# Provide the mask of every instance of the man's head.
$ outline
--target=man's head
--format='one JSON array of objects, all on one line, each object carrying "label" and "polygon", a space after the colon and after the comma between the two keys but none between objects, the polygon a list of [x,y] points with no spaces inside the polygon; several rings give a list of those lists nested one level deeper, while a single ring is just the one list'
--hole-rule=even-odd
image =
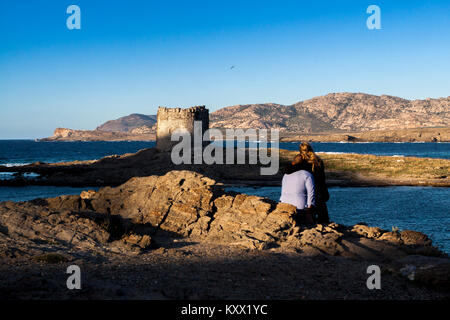
[{"label": "man's head", "polygon": [[298,153],[294,158],[292,162],[292,166],[293,165],[299,164],[302,160],[302,158]]}]

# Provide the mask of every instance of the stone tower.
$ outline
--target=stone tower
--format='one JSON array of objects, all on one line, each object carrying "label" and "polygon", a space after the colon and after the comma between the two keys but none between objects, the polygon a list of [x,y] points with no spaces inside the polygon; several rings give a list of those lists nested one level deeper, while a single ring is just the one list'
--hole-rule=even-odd
[{"label": "stone tower", "polygon": [[171,142],[171,136],[174,131],[178,129],[186,129],[193,137],[194,129],[194,121],[202,121],[202,133],[209,129],[209,110],[204,107],[206,106],[195,106],[188,109],[159,107],[157,114],[157,120],[156,139],[157,141],[156,148],[161,151],[170,151],[173,145],[178,142]]}]

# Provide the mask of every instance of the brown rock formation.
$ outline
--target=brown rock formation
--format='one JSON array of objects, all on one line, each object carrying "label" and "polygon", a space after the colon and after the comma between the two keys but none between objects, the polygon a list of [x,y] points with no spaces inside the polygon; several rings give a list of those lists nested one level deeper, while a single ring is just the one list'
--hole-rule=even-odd
[{"label": "brown rock formation", "polygon": [[[117,298],[125,295],[131,298],[265,297],[269,294],[281,298],[307,297],[311,298],[340,297],[366,298],[408,298],[412,293],[414,298],[446,297],[449,258],[432,246],[427,236],[415,231],[390,232],[361,224],[349,227],[333,223],[308,227],[295,223],[295,207],[259,197],[226,192],[213,180],[198,173],[187,171],[172,171],[163,176],[134,178],[119,187],[83,192],[81,196],[65,196],[19,203],[6,202],[0,203],[0,255],[4,263],[0,265],[0,297],[39,298],[70,297],[71,293],[62,285],[65,281],[63,267],[70,263],[83,264],[84,284],[88,289],[77,293],[77,297],[92,298]],[[383,267],[383,291],[374,296],[365,286],[366,267],[373,262]],[[417,288],[411,281],[426,288]],[[445,290],[440,293],[434,289]]]},{"label": "brown rock formation", "polygon": [[53,135],[54,136],[37,140],[41,141],[109,141],[150,141],[155,140],[156,136],[154,131],[145,129],[141,127],[135,131],[133,129],[129,132],[90,130],[76,130],[64,128],[56,128]]},{"label": "brown rock formation", "polygon": [[8,202],[0,203],[0,223],[1,227],[0,238],[0,255],[4,257],[17,258],[24,256],[32,256],[48,252],[64,252],[70,254],[74,252],[84,252],[109,250],[113,252],[132,253],[137,253],[150,246],[151,240],[150,235],[133,233],[131,226],[117,216],[98,214],[94,212],[82,212],[78,197],[61,196],[53,199],[34,201],[19,204]]},{"label": "brown rock formation", "polygon": [[[160,234],[173,237],[188,237],[202,241],[212,241],[260,249],[283,246],[299,250],[315,248],[331,255],[358,256],[383,256],[385,250],[390,249],[396,256],[417,250],[437,253],[426,236],[418,232],[406,231],[392,234],[378,228],[358,225],[349,228],[332,223],[326,226],[319,225],[314,228],[304,228],[296,224],[294,218],[296,211],[293,206],[274,202],[264,198],[242,194],[227,193],[213,180],[195,172],[185,171],[172,171],[163,176],[152,176],[144,178],[134,178],[116,188],[106,187],[97,192],[83,192],[81,196],[63,196],[51,199],[31,201],[17,204],[9,202],[1,203],[0,212],[0,222],[4,237],[8,237],[12,240],[21,239],[48,241],[52,240],[83,249],[105,247],[117,251],[119,246],[123,251],[123,243],[136,245],[142,248],[147,248],[151,242],[149,237]],[[360,241],[364,241],[366,246],[371,246],[377,253],[361,250],[354,250]],[[342,245],[342,240],[346,240],[346,246]]]},{"label": "brown rock formation", "polygon": [[450,142],[450,127],[444,128],[422,128],[404,129],[382,130],[373,130],[361,132],[337,133],[298,134],[294,133],[285,133],[282,135],[280,140],[284,142],[294,141],[326,142]]}]

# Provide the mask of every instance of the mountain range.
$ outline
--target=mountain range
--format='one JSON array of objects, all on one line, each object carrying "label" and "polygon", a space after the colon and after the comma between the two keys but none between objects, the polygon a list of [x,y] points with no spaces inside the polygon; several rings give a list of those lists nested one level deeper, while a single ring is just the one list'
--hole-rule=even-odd
[{"label": "mountain range", "polygon": [[[282,105],[273,103],[238,105],[223,108],[210,113],[210,127],[221,128],[249,128],[262,129],[277,128],[282,131],[300,133],[333,132],[345,132],[375,130],[404,129],[422,127],[450,127],[450,96],[445,98],[418,100],[408,100],[393,96],[383,95],[379,96],[361,93],[332,93],[289,105]],[[100,131],[107,131],[130,132],[138,128],[147,127],[149,131],[155,131],[156,115],[132,114],[115,120],[111,120],[96,128]]]},{"label": "mountain range", "polygon": [[[420,141],[424,142],[441,141],[450,141],[450,96],[445,98],[430,98],[422,100],[409,100],[393,96],[385,95],[380,96],[361,93],[332,93],[296,103],[290,105],[284,105],[272,103],[252,104],[229,106],[210,113],[210,128],[217,128],[267,129],[276,128],[280,130],[283,140],[336,141],[376,141],[393,142]],[[110,120],[99,126],[94,130],[77,130],[62,128],[56,128],[52,137],[40,139],[44,141],[91,141],[156,140],[156,115],[147,115],[134,113],[114,120]]]}]

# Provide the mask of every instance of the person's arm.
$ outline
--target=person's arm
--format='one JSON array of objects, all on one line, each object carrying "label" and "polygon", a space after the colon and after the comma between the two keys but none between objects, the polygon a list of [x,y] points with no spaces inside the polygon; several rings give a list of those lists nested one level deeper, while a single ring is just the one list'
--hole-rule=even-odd
[{"label": "person's arm", "polygon": [[305,184],[307,195],[307,207],[309,208],[313,206],[315,206],[315,187],[314,180],[312,176],[308,176],[306,179]]},{"label": "person's arm", "polygon": [[317,179],[315,181],[316,185],[316,189],[317,191],[320,196],[320,200],[324,202],[328,201],[330,197],[326,181],[325,169],[323,161],[321,159],[321,165],[317,175]]}]

